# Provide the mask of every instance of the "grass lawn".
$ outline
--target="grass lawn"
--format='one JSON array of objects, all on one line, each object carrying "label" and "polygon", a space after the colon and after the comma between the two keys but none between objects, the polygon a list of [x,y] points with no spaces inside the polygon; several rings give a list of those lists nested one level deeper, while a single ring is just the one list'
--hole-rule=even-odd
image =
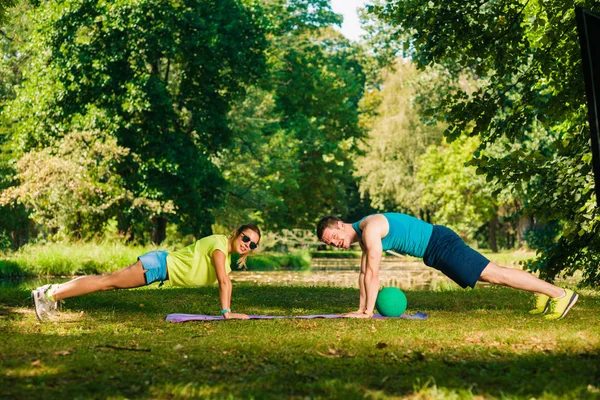
[{"label": "grass lawn", "polygon": [[[409,310],[429,312],[428,321],[394,320],[292,320],[197,322],[175,324],[164,322],[167,313],[194,313],[217,314],[219,309],[217,287],[197,289],[146,288],[134,290],[98,293],[68,300],[59,322],[38,324],[32,308],[27,287],[0,289],[0,397],[10,399],[51,398],[330,398],[466,398],[571,399],[600,398],[600,294],[583,290],[578,304],[563,321],[549,322],[527,314],[529,295],[503,288],[435,292],[407,291]],[[233,300],[234,310],[254,314],[294,314],[335,313],[353,310],[358,303],[358,291],[354,289],[257,286],[235,284]]]}]

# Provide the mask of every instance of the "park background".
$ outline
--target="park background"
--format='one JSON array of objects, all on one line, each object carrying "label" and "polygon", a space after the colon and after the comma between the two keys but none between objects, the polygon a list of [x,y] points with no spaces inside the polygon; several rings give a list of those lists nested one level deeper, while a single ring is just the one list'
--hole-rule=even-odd
[{"label": "park background", "polygon": [[[13,397],[30,397],[41,387],[51,397],[176,397],[483,397],[599,398],[598,325],[600,270],[600,221],[594,188],[587,108],[573,2],[564,0],[428,1],[366,2],[359,12],[362,26],[360,39],[341,34],[342,17],[327,0],[31,1],[0,0],[0,332],[3,338],[3,389]],[[545,279],[578,288],[582,297],[571,318],[551,326],[527,316],[528,297],[498,288],[459,292],[451,283],[406,287],[410,309],[435,315],[426,325],[397,321],[384,325],[351,321],[285,322],[174,327],[155,326],[169,312],[218,313],[216,288],[94,294],[68,303],[64,314],[70,324],[38,326],[27,297],[32,285],[83,274],[115,271],[150,249],[176,250],[210,233],[229,233],[242,223],[255,222],[264,232],[260,250],[248,263],[233,291],[237,311],[265,314],[344,312],[356,307],[357,293],[349,288],[288,285],[284,272],[313,270],[316,277],[331,275],[327,259],[353,259],[335,264],[356,273],[356,253],[325,250],[314,238],[315,221],[327,213],[352,221],[381,210],[403,212],[453,229],[468,243],[501,264],[530,270]],[[400,267],[389,267],[395,277],[417,262],[406,257]],[[167,354],[161,362],[153,340],[158,335]],[[575,3],[598,13],[595,1]],[[115,364],[129,370],[115,379]],[[280,275],[261,274],[272,269]]]}]

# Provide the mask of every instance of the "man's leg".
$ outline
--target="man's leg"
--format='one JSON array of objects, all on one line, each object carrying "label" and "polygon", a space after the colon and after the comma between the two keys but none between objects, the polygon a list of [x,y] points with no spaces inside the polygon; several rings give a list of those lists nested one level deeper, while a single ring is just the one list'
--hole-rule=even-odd
[{"label": "man's leg", "polygon": [[481,281],[510,287],[534,293],[543,294],[551,298],[561,297],[565,294],[565,290],[552,284],[542,280],[530,273],[522,270],[500,267],[491,261],[482,272],[479,279]]},{"label": "man's leg", "polygon": [[[535,293],[537,296],[544,295],[549,297],[547,304],[548,313],[544,318],[548,320],[555,320],[563,318],[575,304],[578,299],[578,294],[571,290],[567,289],[563,289],[544,281],[525,271],[501,267],[495,264],[490,262],[482,272],[479,279],[480,281],[492,283],[510,287]],[[546,310],[545,306],[543,311],[535,310],[534,314],[542,313]]]}]

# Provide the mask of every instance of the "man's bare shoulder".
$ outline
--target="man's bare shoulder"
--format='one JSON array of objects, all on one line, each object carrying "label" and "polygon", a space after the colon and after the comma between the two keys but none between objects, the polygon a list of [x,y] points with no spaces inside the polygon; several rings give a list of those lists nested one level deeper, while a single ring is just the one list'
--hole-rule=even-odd
[{"label": "man's bare shoulder", "polygon": [[380,214],[374,214],[367,217],[361,222],[360,226],[361,230],[365,233],[364,231],[370,231],[371,235],[372,233],[377,232],[381,234],[380,238],[381,237],[385,236],[389,230],[389,224],[387,219],[384,215]]},{"label": "man's bare shoulder", "polygon": [[380,214],[372,214],[374,215],[370,215],[362,220],[360,225],[362,230],[363,229],[369,226],[375,226],[388,223],[387,219],[384,215]]}]

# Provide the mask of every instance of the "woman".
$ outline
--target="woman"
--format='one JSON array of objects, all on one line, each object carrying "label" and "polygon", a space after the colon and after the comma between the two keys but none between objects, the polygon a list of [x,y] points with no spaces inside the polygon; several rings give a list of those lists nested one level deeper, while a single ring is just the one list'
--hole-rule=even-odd
[{"label": "woman", "polygon": [[136,263],[107,275],[90,275],[77,278],[63,284],[48,284],[32,291],[36,315],[41,322],[56,313],[56,305],[59,300],[105,290],[134,288],[160,281],[162,285],[165,280],[173,286],[195,287],[210,285],[218,281],[221,306],[221,312],[226,319],[248,319],[246,314],[232,313],[230,308],[232,287],[229,275],[230,271],[231,254],[235,253],[240,254],[239,265],[245,265],[248,254],[258,246],[261,235],[259,228],[251,223],[241,226],[228,237],[224,235],[213,235],[205,237],[178,251],[171,253],[164,251],[153,251],[139,257]]}]

